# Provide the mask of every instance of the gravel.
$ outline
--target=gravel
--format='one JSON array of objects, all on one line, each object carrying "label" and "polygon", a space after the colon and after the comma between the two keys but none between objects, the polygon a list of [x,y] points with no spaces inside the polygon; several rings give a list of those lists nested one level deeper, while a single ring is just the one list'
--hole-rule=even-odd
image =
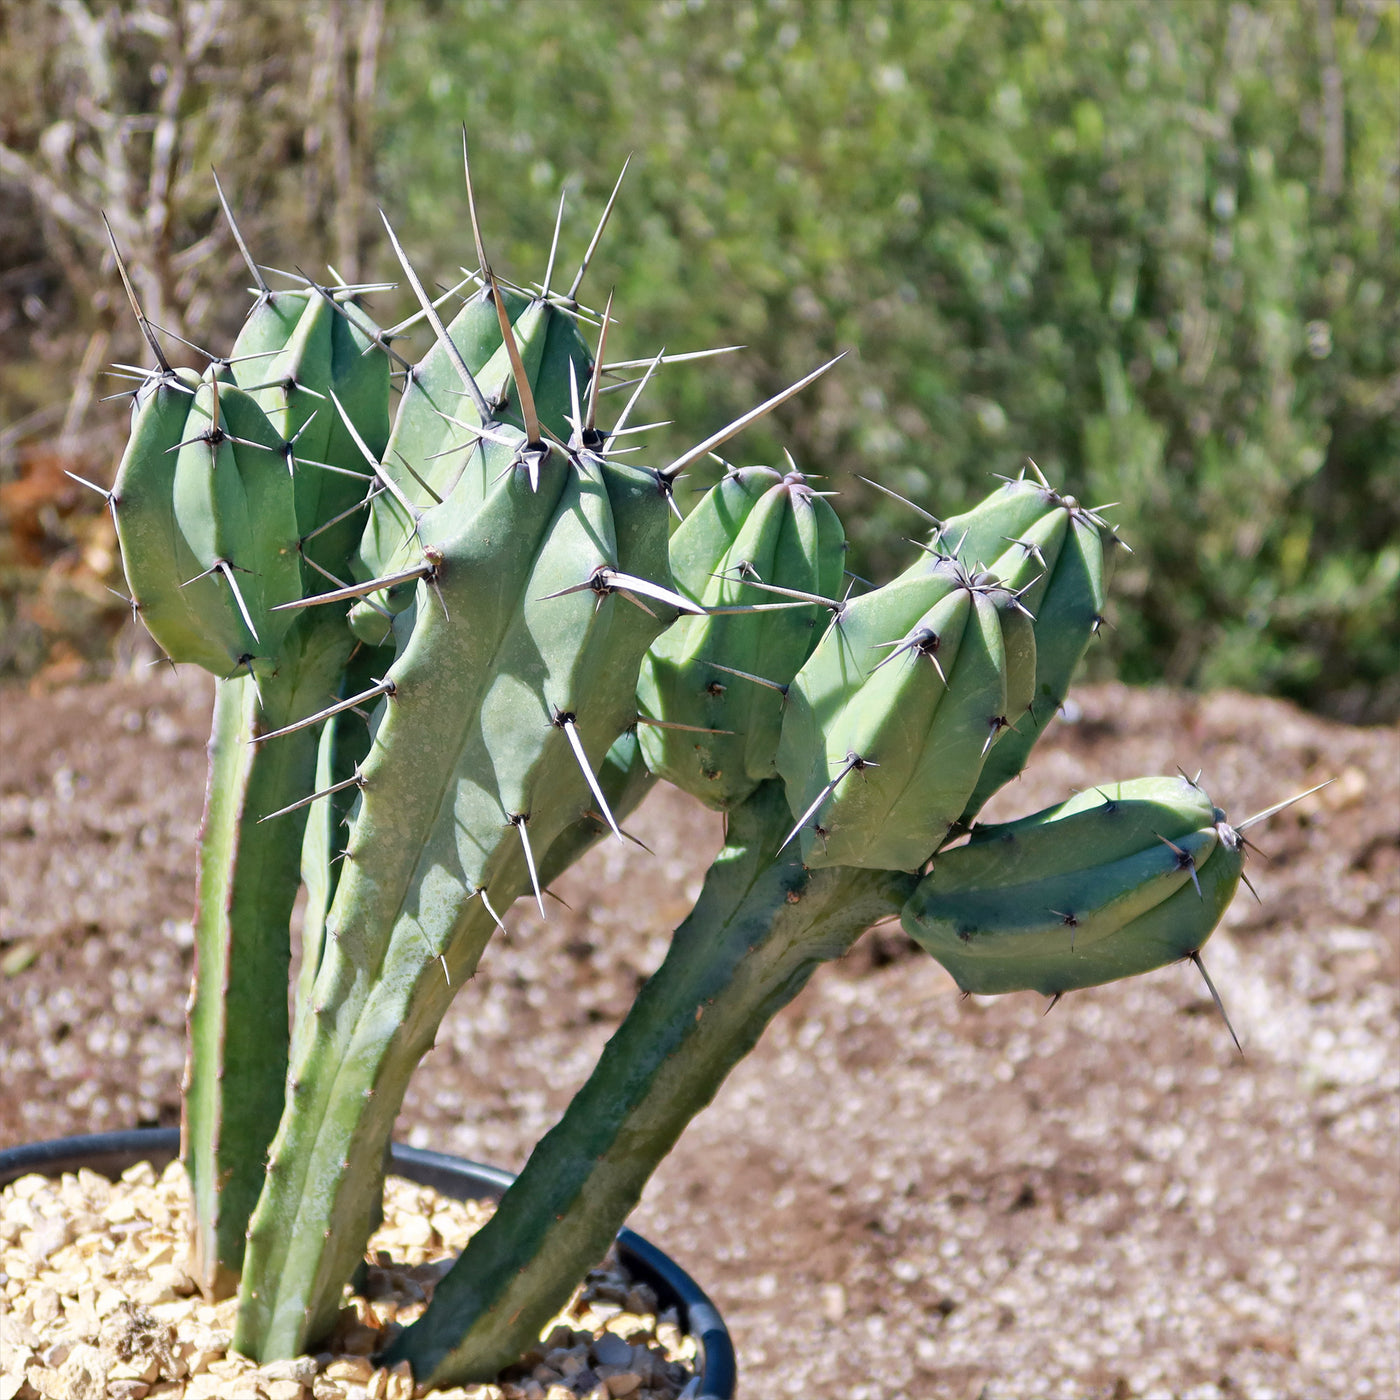
[{"label": "gravel", "polygon": [[[1395,729],[1348,729],[1259,698],[1100,686],[1079,691],[1024,779],[997,799],[1001,816],[1032,810],[1090,782],[1186,767],[1236,819],[1330,776],[1336,783],[1250,834],[1274,859],[1250,864],[1264,904],[1240,897],[1205,954],[1246,1050],[1238,1055],[1190,965],[1065,998],[1047,1018],[1037,996],[961,1000],[947,977],[891,927],[874,931],[787,1007],[661,1168],[632,1223],[667,1249],[710,1290],[736,1337],[745,1396],[843,1400],[1287,1400],[1400,1395],[1400,752]],[[177,1118],[192,860],[203,775],[204,684],[196,677],[158,675],[44,695],[0,693],[0,1144]],[[516,1168],[583,1078],[692,900],[720,834],[719,819],[660,789],[629,824],[655,854],[609,841],[561,880],[548,924],[522,902],[449,1015],[409,1094],[398,1129],[406,1141]]]}]

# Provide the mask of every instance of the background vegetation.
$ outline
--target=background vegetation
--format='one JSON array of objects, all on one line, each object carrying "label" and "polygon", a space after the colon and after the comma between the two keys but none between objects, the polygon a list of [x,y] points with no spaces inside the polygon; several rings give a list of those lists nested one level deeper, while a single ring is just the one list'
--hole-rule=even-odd
[{"label": "background vegetation", "polygon": [[[419,265],[448,282],[469,256],[456,129],[467,123],[492,260],[518,281],[540,277],[561,186],[568,195],[561,259],[576,263],[624,157],[633,162],[588,287],[597,303],[616,285],[621,354],[743,343],[745,352],[658,376],[650,416],[675,420],[650,443],[659,460],[841,349],[853,353],[817,387],[733,449],[741,460],[774,460],[783,448],[842,492],[858,573],[886,577],[922,523],[857,480],[866,475],[948,514],[1032,456],[1054,480],[1112,512],[1136,552],[1116,579],[1116,623],[1097,659],[1131,677],[1268,690],[1353,720],[1400,713],[1400,7],[1388,0],[1001,0],[609,0],[370,0],[291,7],[269,0],[36,0],[0,11],[0,497],[9,525],[0,543],[0,667],[68,675],[104,652],[122,612],[103,586],[118,581],[100,500],[79,499],[59,467],[110,481],[125,410],[95,400],[120,385],[97,377],[107,360],[140,358],[102,243],[101,207],[134,260],[153,320],[222,346],[247,304],[207,168],[216,164],[263,259],[276,267],[334,265],[348,278],[391,274],[374,206],[382,201]],[[374,303],[387,322],[404,303],[388,293]]]}]

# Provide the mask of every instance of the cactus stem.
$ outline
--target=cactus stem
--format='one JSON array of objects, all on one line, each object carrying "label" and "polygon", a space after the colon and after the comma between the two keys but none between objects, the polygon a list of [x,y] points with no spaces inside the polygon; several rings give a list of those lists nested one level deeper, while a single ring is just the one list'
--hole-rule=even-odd
[{"label": "cactus stem", "polygon": [[941,530],[944,524],[941,520],[899,493],[867,477],[857,474],[857,479],[899,502],[932,524],[936,530]]},{"label": "cactus stem", "polygon": [[392,696],[396,690],[396,684],[390,679],[383,679],[363,693],[338,702],[316,713],[275,731],[253,736],[247,741],[252,744],[265,742],[316,724],[334,715],[353,708],[366,701],[382,695]]},{"label": "cactus stem", "polygon": [[130,304],[143,335],[156,358],[161,373],[166,376],[173,376],[173,370],[157,340],[151,327],[141,308],[109,221],[104,211],[101,215],[113,252],[116,265]]},{"label": "cactus stem", "polygon": [[615,819],[589,762],[580,737],[577,732],[575,716],[567,711],[557,714],[554,723],[565,733],[583,775],[606,823],[619,840],[625,839]]},{"label": "cactus stem", "polygon": [[526,828],[528,814],[516,814],[509,818],[510,824],[516,828],[520,837],[533,891],[542,918],[547,918],[536,866],[531,845]]},{"label": "cactus stem", "polygon": [[1188,954],[1189,959],[1193,962],[1204,980],[1215,1006],[1225,1023],[1238,1052],[1243,1056],[1242,1046],[1226,1012],[1221,998],[1216,987],[1208,973],[1198,950]]},{"label": "cactus stem", "polygon": [[631,159],[630,153],[624,163],[572,284],[566,296],[567,304],[576,305],[578,292],[607,225]]},{"label": "cactus stem", "polygon": [[735,420],[678,458],[663,470],[666,475],[674,479],[688,466],[697,461],[815,381],[842,359],[847,352],[843,352],[825,364]]},{"label": "cactus stem", "polygon": [[711,661],[705,663],[713,669],[717,669],[776,691],[786,699],[789,692],[789,686],[781,684],[766,678]]},{"label": "cactus stem", "polygon": [[362,788],[364,784],[363,776],[357,765],[355,773],[350,777],[300,799],[258,819],[259,824],[266,822],[304,807],[319,799],[353,786]]}]

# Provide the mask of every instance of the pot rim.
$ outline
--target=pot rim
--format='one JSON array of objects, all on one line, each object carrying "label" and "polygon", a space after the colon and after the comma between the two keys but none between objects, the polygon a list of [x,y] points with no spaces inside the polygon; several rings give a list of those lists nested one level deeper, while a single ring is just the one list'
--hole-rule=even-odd
[{"label": "pot rim", "polygon": [[[654,1288],[661,1303],[676,1306],[685,1331],[697,1342],[700,1388],[693,1400],[733,1400],[738,1372],[732,1340],[723,1319],[706,1293],[683,1268],[656,1246],[627,1227],[617,1235],[618,1256],[630,1274]],[[149,1161],[160,1169],[179,1156],[180,1129],[150,1127],[73,1136],[0,1149],[0,1188],[29,1173],[53,1176],[84,1167],[112,1179],[139,1161]],[[514,1179],[514,1173],[456,1156],[393,1142],[389,1165],[395,1173],[459,1200],[500,1197]]]}]

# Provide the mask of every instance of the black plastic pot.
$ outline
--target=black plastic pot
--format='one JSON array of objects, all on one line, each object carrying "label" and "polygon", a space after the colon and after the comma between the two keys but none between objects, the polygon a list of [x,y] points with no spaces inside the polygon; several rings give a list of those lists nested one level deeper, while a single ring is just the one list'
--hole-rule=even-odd
[{"label": "black plastic pot", "polygon": [[[618,1255],[630,1274],[654,1288],[663,1307],[675,1305],[683,1328],[698,1343],[700,1383],[697,1400],[734,1400],[737,1372],[732,1342],[723,1320],[705,1293],[684,1270],[655,1246],[629,1229],[620,1231],[617,1243]],[[178,1129],[150,1128],[71,1137],[0,1150],[0,1188],[23,1175],[34,1173],[51,1176],[84,1168],[114,1179],[137,1162],[150,1161],[159,1171],[179,1154]],[[397,1174],[459,1200],[499,1198],[514,1179],[510,1172],[443,1154],[396,1144],[391,1149],[391,1169]]]}]

